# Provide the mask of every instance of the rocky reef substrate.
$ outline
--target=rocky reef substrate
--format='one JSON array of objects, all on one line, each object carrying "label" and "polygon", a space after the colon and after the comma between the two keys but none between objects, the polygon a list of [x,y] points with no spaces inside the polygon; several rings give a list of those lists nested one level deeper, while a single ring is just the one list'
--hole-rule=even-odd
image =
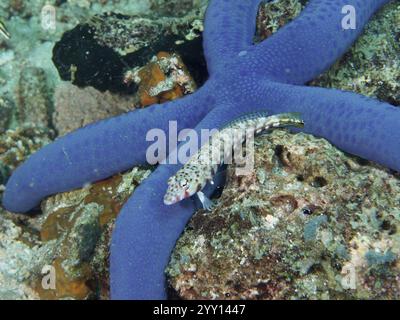
[{"label": "rocky reef substrate", "polygon": [[[400,299],[399,261],[400,179],[393,172],[343,153],[322,139],[279,130],[257,139],[255,168],[249,177],[236,177],[234,167],[228,167],[228,181],[214,211],[207,213],[200,211],[195,214],[178,242],[166,271],[171,288],[182,298],[267,299],[338,299],[347,298]],[[142,107],[149,101],[160,102],[186,94],[185,88],[199,86],[206,77],[204,61],[200,53],[202,18],[207,1],[150,1],[104,1],[100,4],[89,1],[54,2],[60,18],[55,34],[41,30],[38,18],[45,1],[36,1],[34,6],[17,5],[21,1],[5,1],[0,4],[0,16],[4,19],[14,15],[7,25],[13,35],[11,41],[0,40],[0,196],[11,172],[31,154],[57,137],[92,122]],[[48,198],[28,216],[16,215],[0,210],[0,299],[105,299],[109,297],[108,270],[109,243],[114,221],[121,207],[140,182],[150,174],[152,168],[136,168],[88,187]],[[388,5],[368,24],[366,31],[349,51],[329,70],[309,85],[347,89],[399,105],[399,77],[398,70],[400,5],[394,1]],[[99,48],[109,48],[118,63],[96,79],[96,69],[87,72],[80,66],[85,50],[71,56],[59,46],[54,55],[59,71],[51,63],[54,43],[70,39],[73,49],[79,43],[80,29],[91,30],[90,40]],[[281,0],[261,6],[257,22],[257,42],[266,38],[300,13],[305,1]],[[55,290],[43,290],[43,266],[52,266],[58,274]],[[151,8],[160,15],[170,16],[162,20],[142,15]],[[180,84],[172,72],[184,70],[185,82]],[[134,25],[143,27],[129,37],[128,29]],[[104,81],[109,70],[117,86]],[[143,94],[157,88],[164,89],[150,97]],[[113,24],[121,26],[121,34],[108,28]],[[177,49],[188,45],[189,51]],[[143,78],[135,83],[138,74]]]}]

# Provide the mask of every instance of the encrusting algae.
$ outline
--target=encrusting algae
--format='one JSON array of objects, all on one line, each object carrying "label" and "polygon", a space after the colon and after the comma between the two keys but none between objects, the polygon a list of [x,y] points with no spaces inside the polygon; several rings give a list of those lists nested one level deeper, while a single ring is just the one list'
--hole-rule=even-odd
[{"label": "encrusting algae", "polygon": [[143,67],[125,73],[124,80],[127,83],[134,81],[139,86],[137,94],[142,107],[173,100],[181,97],[186,94],[193,93],[197,88],[196,84],[182,60],[178,54],[170,54],[166,52],[159,52],[148,64]]},{"label": "encrusting algae", "polygon": [[[206,214],[201,210],[195,214],[177,244],[166,272],[171,285],[181,298],[266,299],[360,299],[400,299],[399,256],[400,186],[398,176],[382,168],[342,153],[326,141],[303,134],[293,135],[280,130],[257,139],[255,168],[250,176],[236,177],[232,166],[228,167],[228,182],[215,210]],[[122,206],[138,184],[150,173],[149,169],[135,169],[79,190],[52,196],[42,202],[41,214],[30,217],[13,216],[0,208],[0,258],[0,297],[56,299],[107,299],[109,295],[108,262],[110,239],[115,219]],[[400,7],[396,1],[385,7],[368,25],[365,32],[345,56],[310,85],[352,90],[399,105],[398,55],[400,51],[397,39]],[[22,103],[32,92],[28,90],[13,90],[15,96],[2,97],[0,113],[7,117],[0,119],[0,184],[4,184],[12,170],[28,156],[53,139],[51,129],[29,127],[10,130],[13,115],[9,106],[16,106],[24,116],[19,122],[28,122],[38,116],[43,123],[54,118],[46,118],[46,112],[52,112],[51,104],[54,94],[45,97],[43,88],[33,88],[45,107],[40,115],[28,114],[32,103]],[[187,61],[169,48],[160,48],[150,54],[157,56],[142,68],[133,69],[120,77],[121,82],[139,80],[139,92],[133,100],[142,106],[177,98],[195,90],[196,86],[186,68]],[[260,10],[256,40],[265,39],[298,14],[306,2],[295,0],[281,0],[267,3]],[[57,290],[43,290],[41,286],[41,267],[47,263],[57,271]],[[194,22],[196,36],[202,26],[197,14]],[[40,69],[25,69],[43,79]],[[136,37],[134,44],[142,45],[147,40]],[[1,75],[1,81],[8,81],[6,76]],[[130,46],[122,53],[130,54]],[[91,90],[80,89],[83,95]],[[82,117],[75,122],[84,122]]]},{"label": "encrusting algae", "polygon": [[[396,106],[400,105],[400,80],[399,67],[400,43],[397,38],[400,31],[400,4],[394,0],[376,14],[366,26],[363,33],[345,55],[335,63],[332,67],[309,84],[313,86],[342,89],[352,91],[386,101]],[[270,36],[283,26],[297,17],[305,6],[308,1],[290,0],[279,0],[281,1],[268,2],[260,8],[257,19],[257,26],[256,41],[262,41]]]},{"label": "encrusting algae", "polygon": [[[292,135],[282,131],[275,131],[270,136],[257,138],[255,171],[247,177],[235,177],[230,167],[228,182],[215,210],[205,215],[202,210],[195,214],[177,244],[166,271],[172,288],[183,298],[214,299],[396,299],[400,299],[399,224],[400,220],[399,177],[368,162],[344,154],[325,141],[302,134]],[[398,57],[400,50],[397,39],[400,13],[400,5],[393,1],[380,11],[368,24],[364,33],[344,57],[310,85],[330,87],[354,91],[399,105]],[[267,3],[259,10],[256,41],[267,38],[300,13],[306,3],[296,0],[283,0]]]},{"label": "encrusting algae", "polygon": [[71,298],[75,299],[100,298],[108,298],[108,249],[113,223],[121,208],[136,186],[146,177],[150,174],[150,170],[143,170],[135,168],[131,172],[102,181],[88,187],[81,191],[74,191],[57,195],[46,200],[42,204],[42,210],[46,219],[43,224],[40,233],[40,239],[45,243],[57,239],[57,252],[51,265],[56,269],[56,290],[43,290],[40,278],[34,286],[42,299],[60,299]]},{"label": "encrusting algae", "polygon": [[249,175],[236,177],[234,167],[228,168],[228,181],[215,209],[210,213],[196,212],[177,244],[167,270],[169,281],[180,297],[187,299],[353,299],[400,299],[399,233],[400,229],[400,180],[388,171],[370,163],[359,163],[358,159],[346,155],[324,140],[303,134],[291,134],[280,129],[264,136],[256,139],[255,168]]}]

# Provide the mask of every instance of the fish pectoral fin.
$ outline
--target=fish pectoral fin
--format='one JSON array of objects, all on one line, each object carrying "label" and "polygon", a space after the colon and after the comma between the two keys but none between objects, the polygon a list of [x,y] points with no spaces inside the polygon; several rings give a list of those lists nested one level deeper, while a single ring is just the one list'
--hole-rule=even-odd
[{"label": "fish pectoral fin", "polygon": [[197,191],[197,195],[202,205],[205,210],[210,211],[216,206],[215,203],[208,198],[203,192],[199,191],[198,193]]}]

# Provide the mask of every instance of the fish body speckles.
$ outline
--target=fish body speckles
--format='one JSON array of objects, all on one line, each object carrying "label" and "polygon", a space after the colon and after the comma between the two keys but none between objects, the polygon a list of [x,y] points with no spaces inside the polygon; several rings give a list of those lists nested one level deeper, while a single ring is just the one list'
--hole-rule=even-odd
[{"label": "fish body speckles", "polygon": [[193,195],[197,194],[205,209],[210,210],[212,206],[211,201],[200,191],[206,186],[207,182],[211,182],[218,169],[218,167],[232,158],[232,154],[240,148],[244,141],[263,131],[279,127],[290,126],[303,127],[304,124],[298,113],[286,113],[269,116],[267,112],[257,112],[255,113],[245,114],[224,126],[210,138],[210,140],[200,148],[178,172],[168,180],[168,188],[164,198],[164,204],[170,205],[180,201]]}]

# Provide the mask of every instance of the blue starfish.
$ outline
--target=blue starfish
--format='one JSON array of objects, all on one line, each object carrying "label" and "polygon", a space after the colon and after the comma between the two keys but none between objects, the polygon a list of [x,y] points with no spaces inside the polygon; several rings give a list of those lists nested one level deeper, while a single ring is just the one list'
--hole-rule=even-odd
[{"label": "blue starfish", "polygon": [[[146,162],[145,154],[150,142],[145,141],[146,132],[154,127],[168,131],[168,120],[178,120],[178,129],[195,127],[198,132],[202,128],[216,128],[244,113],[266,108],[273,113],[293,111],[301,112],[306,125],[303,131],[325,138],[343,150],[400,171],[400,111],[391,105],[349,92],[299,86],[316,77],[344,53],[361,32],[363,27],[378,8],[390,1],[386,0],[312,0],[298,18],[284,27],[268,39],[256,45],[252,43],[259,0],[215,0],[210,2],[206,15],[204,37],[204,49],[210,75],[208,82],[194,94],[175,101],[132,112],[90,125],[55,141],[32,156],[14,172],[7,185],[3,200],[4,206],[10,211],[25,212],[33,208],[46,196],[82,186],[86,183],[102,179]],[[117,220],[111,244],[111,294],[113,298],[166,298],[164,269],[176,241],[195,209],[194,202],[187,200],[169,207],[163,204],[163,196],[167,187],[167,179],[177,171],[180,165],[160,165],[148,179],[141,184],[123,208]],[[357,29],[343,30],[341,22],[343,18],[342,9],[346,5],[352,5],[356,9]]]}]

